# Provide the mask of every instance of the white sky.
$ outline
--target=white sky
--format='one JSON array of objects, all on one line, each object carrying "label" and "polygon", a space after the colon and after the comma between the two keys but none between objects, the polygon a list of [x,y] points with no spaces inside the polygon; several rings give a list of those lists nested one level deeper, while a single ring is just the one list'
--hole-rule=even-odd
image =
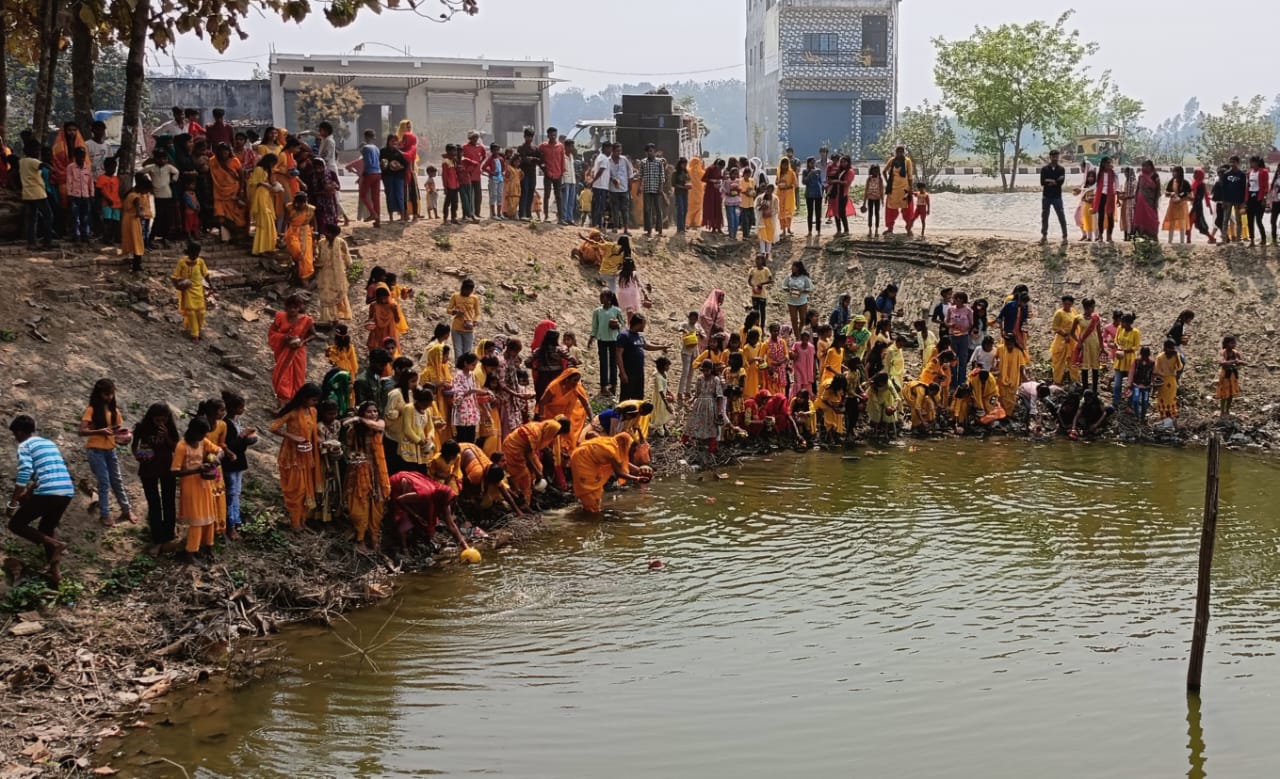
[{"label": "white sky", "polygon": [[[556,63],[556,76],[592,92],[614,82],[744,77],[745,0],[644,0],[642,7],[652,21],[624,20],[642,8],[632,0],[597,0],[585,3],[550,3],[537,0],[480,0],[480,13],[474,17],[458,16],[445,25],[433,23],[408,12],[361,13],[358,22],[342,30],[328,26],[316,1],[314,15],[301,25],[259,16],[246,21],[247,41],[235,41],[223,56],[193,35],[181,38],[174,50],[179,62],[205,69],[211,77],[248,78],[255,64],[266,67],[268,51],[339,53],[362,42],[381,43],[422,56],[490,57],[497,59],[549,59]],[[1270,100],[1280,88],[1268,58],[1250,60],[1245,48],[1269,39],[1270,33],[1204,34],[1214,6],[1186,0],[1063,0],[1062,4],[1033,0],[1021,4],[1001,0],[904,0],[901,5],[900,96],[903,107],[939,97],[932,81],[933,37],[963,38],[978,24],[993,26],[1006,21],[1052,20],[1067,7],[1078,11],[1072,23],[1102,48],[1092,64],[1095,73],[1108,68],[1125,92],[1145,102],[1148,125],[1180,111],[1189,97],[1198,96],[1204,109],[1214,110],[1230,97],[1263,93]],[[1234,0],[1231,19],[1280,20],[1273,0]],[[166,71],[173,62],[166,55],[150,59],[148,67]],[[384,45],[366,45],[365,54],[394,54]],[[436,0],[419,0],[421,8],[434,13]],[[603,35],[603,46],[590,41]],[[1225,44],[1229,52],[1214,52]]]}]

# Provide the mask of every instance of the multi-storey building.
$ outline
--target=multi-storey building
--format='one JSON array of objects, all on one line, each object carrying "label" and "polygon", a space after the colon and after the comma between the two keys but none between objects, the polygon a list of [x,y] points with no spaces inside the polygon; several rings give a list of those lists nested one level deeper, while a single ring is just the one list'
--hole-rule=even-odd
[{"label": "multi-storey building", "polygon": [[897,46],[899,0],[747,0],[746,77],[747,88],[746,117],[750,153],[767,161],[777,160],[785,147],[793,147],[800,159],[816,154],[821,145],[839,149],[859,159],[868,158],[868,148],[892,122],[896,112],[898,79]]}]

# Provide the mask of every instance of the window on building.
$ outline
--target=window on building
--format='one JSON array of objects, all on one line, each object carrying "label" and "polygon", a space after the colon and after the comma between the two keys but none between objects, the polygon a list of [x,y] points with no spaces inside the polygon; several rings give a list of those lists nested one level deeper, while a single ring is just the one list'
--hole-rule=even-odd
[{"label": "window on building", "polygon": [[862,47],[861,56],[863,65],[869,67],[885,67],[888,63],[888,17],[884,15],[867,15],[862,17]]},{"label": "window on building", "polygon": [[805,33],[804,38],[804,48],[807,53],[822,55],[832,55],[836,53],[839,47],[839,35],[835,33]]}]

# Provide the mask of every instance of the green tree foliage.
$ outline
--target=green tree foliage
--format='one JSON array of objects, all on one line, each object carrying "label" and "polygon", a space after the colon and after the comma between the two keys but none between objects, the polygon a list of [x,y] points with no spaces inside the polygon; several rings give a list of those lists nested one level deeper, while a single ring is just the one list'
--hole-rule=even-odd
[{"label": "green tree foliage", "polygon": [[[889,159],[897,145],[904,145],[914,164],[917,179],[933,186],[944,168],[950,164],[952,154],[956,146],[956,133],[940,105],[931,104],[926,100],[917,108],[905,108],[897,121],[896,127],[888,127],[870,148],[871,153],[878,159]],[[846,144],[843,148],[857,148],[856,144]]]},{"label": "green tree foliage", "polygon": [[[123,105],[126,83],[124,50],[117,46],[101,48],[94,66],[93,105],[97,110],[120,110]],[[6,56],[9,92],[9,110],[15,121],[6,129],[6,140],[12,142],[16,140],[21,130],[27,127],[34,110],[33,100],[37,83],[37,66],[33,63],[25,63],[15,58]],[[51,115],[56,123],[74,116],[71,58],[60,57],[55,68]]]},{"label": "green tree foliage", "polygon": [[345,139],[347,132],[347,123],[358,119],[365,102],[358,89],[350,84],[322,83],[304,82],[296,93],[295,112],[299,128],[314,129],[323,121],[327,121],[334,125],[335,137],[339,140]]},{"label": "green tree foliage", "polygon": [[953,42],[939,37],[933,40],[938,55],[933,76],[943,95],[943,102],[973,134],[972,151],[988,157],[1000,171],[1005,189],[1015,187],[1017,163],[1025,160],[1025,134],[1032,129],[1048,137],[1059,137],[1092,124],[1108,77],[1094,79],[1082,62],[1097,51],[1097,44],[1082,41],[1078,31],[1065,28],[1073,12],[1067,11],[1052,24],[1036,21],[1023,25],[1005,24],[995,28],[977,27],[971,37]]},{"label": "green tree foliage", "polygon": [[1237,98],[1223,105],[1221,114],[1199,114],[1199,137],[1194,151],[1203,164],[1212,165],[1223,163],[1232,155],[1237,155],[1244,159],[1254,155],[1265,155],[1272,148],[1277,132],[1277,128],[1271,116],[1267,113],[1263,96],[1257,95],[1244,104]]},{"label": "green tree foliage", "polygon": [[1146,110],[1142,101],[1123,95],[1117,87],[1108,98],[1103,115],[1103,121],[1109,132],[1114,132],[1118,139],[1118,156],[1121,162],[1131,162],[1130,157],[1127,153],[1127,142],[1136,129],[1138,121]]}]

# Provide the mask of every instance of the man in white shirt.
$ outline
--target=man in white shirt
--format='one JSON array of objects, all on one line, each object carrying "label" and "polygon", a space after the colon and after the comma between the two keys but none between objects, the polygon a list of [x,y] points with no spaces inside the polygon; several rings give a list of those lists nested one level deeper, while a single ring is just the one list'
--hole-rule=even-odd
[{"label": "man in white shirt", "polygon": [[611,228],[616,231],[620,229],[623,234],[629,235],[629,219],[631,207],[630,183],[634,175],[634,169],[629,159],[622,155],[622,145],[614,142],[609,160],[609,195]]},{"label": "man in white shirt", "polygon": [[152,248],[152,241],[157,237],[168,240],[181,234],[176,196],[172,186],[178,181],[180,174],[178,170],[168,159],[161,147],[141,170],[151,178],[153,189],[152,196],[155,204],[154,219],[150,233],[147,237],[148,248]]},{"label": "man in white shirt", "polygon": [[152,134],[154,137],[169,136],[173,137],[187,132],[187,122],[184,115],[184,111],[181,107],[175,106],[171,108],[172,119],[158,126]]},{"label": "man in white shirt", "polygon": [[610,159],[612,151],[612,144],[607,141],[602,143],[600,151],[594,159],[590,182],[592,187],[591,214],[592,226],[598,229],[604,229],[604,218],[609,196],[610,171]]}]

